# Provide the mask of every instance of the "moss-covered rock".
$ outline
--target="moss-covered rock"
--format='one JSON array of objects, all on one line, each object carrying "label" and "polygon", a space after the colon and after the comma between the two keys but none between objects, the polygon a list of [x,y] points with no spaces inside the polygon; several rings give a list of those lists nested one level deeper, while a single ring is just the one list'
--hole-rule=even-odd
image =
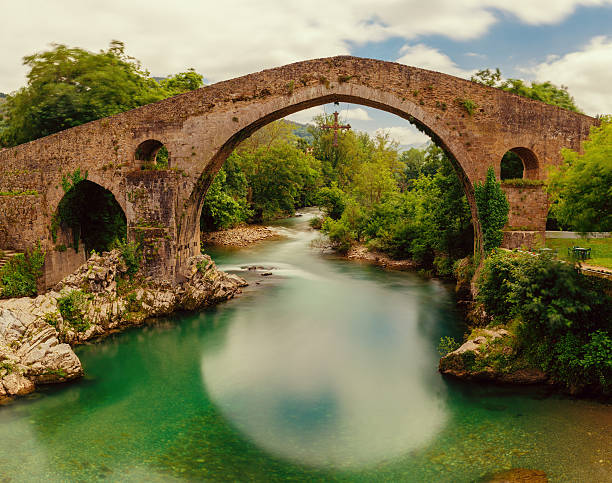
[{"label": "moss-covered rock", "polygon": [[516,352],[514,336],[505,328],[484,329],[478,328],[473,330],[467,341],[457,349],[451,352],[440,359],[439,370],[443,374],[467,380],[479,380],[503,383],[522,384],[533,384],[544,383],[548,381],[548,377],[543,371],[529,366]]}]

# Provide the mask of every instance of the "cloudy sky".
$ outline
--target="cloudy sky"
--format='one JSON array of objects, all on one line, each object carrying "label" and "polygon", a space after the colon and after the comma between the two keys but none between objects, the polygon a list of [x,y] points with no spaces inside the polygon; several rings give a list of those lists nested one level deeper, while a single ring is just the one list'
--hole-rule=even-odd
[{"label": "cloudy sky", "polygon": [[[409,0],[225,0],[176,0],[172,2],[156,0],[1,0],[0,57],[0,92],[11,92],[24,84],[25,69],[21,62],[22,57],[44,49],[53,42],[95,50],[106,49],[112,39],[124,41],[129,54],[141,60],[154,76],[165,76],[193,67],[210,83],[304,59],[346,54],[396,61],[468,78],[475,69],[500,67],[504,76],[535,80],[549,80],[567,86],[582,110],[590,115],[612,112],[612,0],[429,0],[425,2]],[[342,104],[342,117],[356,128],[373,133],[378,129],[386,129],[403,145],[420,144],[425,139],[400,118],[368,108]],[[291,118],[302,121],[309,120],[314,112],[301,112]],[[325,106],[326,113],[333,111],[333,106]]]}]

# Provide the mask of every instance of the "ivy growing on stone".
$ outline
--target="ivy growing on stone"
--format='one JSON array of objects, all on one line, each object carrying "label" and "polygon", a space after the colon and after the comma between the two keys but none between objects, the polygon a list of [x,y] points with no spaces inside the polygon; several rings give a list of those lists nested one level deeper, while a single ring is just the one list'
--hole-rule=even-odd
[{"label": "ivy growing on stone", "polygon": [[485,183],[477,183],[474,188],[474,192],[483,235],[484,248],[487,253],[500,246],[503,238],[503,228],[508,221],[509,203],[505,194],[495,176],[493,168],[489,167]]}]

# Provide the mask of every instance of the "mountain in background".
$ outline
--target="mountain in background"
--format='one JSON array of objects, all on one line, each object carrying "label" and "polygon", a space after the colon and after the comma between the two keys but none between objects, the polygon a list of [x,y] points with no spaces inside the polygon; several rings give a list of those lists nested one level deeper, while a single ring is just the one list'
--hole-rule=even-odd
[{"label": "mountain in background", "polygon": [[300,138],[305,140],[309,143],[315,140],[313,136],[308,130],[308,124],[303,124],[285,119],[282,121],[286,123],[293,127],[293,134]]}]

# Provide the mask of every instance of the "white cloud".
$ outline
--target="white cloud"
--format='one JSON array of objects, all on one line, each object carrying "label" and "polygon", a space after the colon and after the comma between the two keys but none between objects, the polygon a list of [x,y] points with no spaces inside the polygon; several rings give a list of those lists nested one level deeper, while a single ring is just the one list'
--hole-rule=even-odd
[{"label": "white cloud", "polygon": [[611,93],[612,79],[612,37],[604,37],[600,36],[592,39],[589,44],[579,51],[569,53],[560,57],[549,57],[547,61],[538,65],[530,71],[537,81],[544,81],[548,80],[558,85],[567,86],[570,94],[574,96],[576,103],[587,113],[593,115],[600,113],[612,113],[612,97]]},{"label": "white cloud", "polygon": [[372,119],[366,110],[360,107],[358,108],[348,109],[340,112],[340,115],[343,120],[345,119],[350,121],[352,120],[367,121],[371,121]]},{"label": "white cloud", "polygon": [[346,0],[339,2],[324,0],[281,2],[274,0],[236,0],[232,1],[204,0],[180,0],[171,3],[160,0],[106,0],[102,2],[71,0],[52,2],[45,0],[4,1],[2,6],[3,22],[0,34],[0,91],[14,90],[24,83],[25,68],[20,64],[23,56],[45,49],[51,41],[94,50],[105,49],[112,38],[125,41],[130,54],[141,60],[154,75],[168,75],[192,66],[212,82],[299,60],[350,53],[350,45],[381,41],[396,36],[409,41],[423,35],[439,35],[458,40],[473,39],[483,35],[506,13],[514,15],[521,21],[533,24],[548,24],[562,21],[579,6],[611,4],[612,0],[526,0],[432,0],[425,2],[414,0]]},{"label": "white cloud", "polygon": [[352,121],[369,121],[373,120],[365,109],[361,107],[346,109],[339,108],[334,106],[328,106],[326,110],[323,106],[317,106],[312,108],[306,109],[287,116],[287,119],[296,122],[304,124],[313,124],[312,120],[315,116],[322,115],[326,113],[329,115],[336,109],[339,113],[339,118],[341,122]]},{"label": "white cloud", "polygon": [[401,57],[396,61],[404,64],[436,71],[442,72],[459,77],[468,78],[476,71],[461,69],[450,57],[436,49],[422,44],[415,45],[406,45],[401,48],[400,53]]},{"label": "white cloud", "polygon": [[402,146],[420,146],[431,140],[429,137],[409,124],[408,126],[395,126],[387,128],[383,128],[377,129],[374,133],[374,135],[381,134],[388,134],[392,140],[396,141]]},{"label": "white cloud", "polygon": [[584,6],[588,7],[608,5],[612,2],[608,0],[513,0],[510,2],[507,0],[486,0],[486,4],[491,7],[494,7],[512,14],[516,16],[519,20],[532,25],[552,24],[560,22],[573,13],[577,7]]},{"label": "white cloud", "polygon": [[297,112],[286,117],[286,119],[303,124],[314,124],[312,119],[316,116],[323,115],[325,112],[323,106],[317,106]]}]

